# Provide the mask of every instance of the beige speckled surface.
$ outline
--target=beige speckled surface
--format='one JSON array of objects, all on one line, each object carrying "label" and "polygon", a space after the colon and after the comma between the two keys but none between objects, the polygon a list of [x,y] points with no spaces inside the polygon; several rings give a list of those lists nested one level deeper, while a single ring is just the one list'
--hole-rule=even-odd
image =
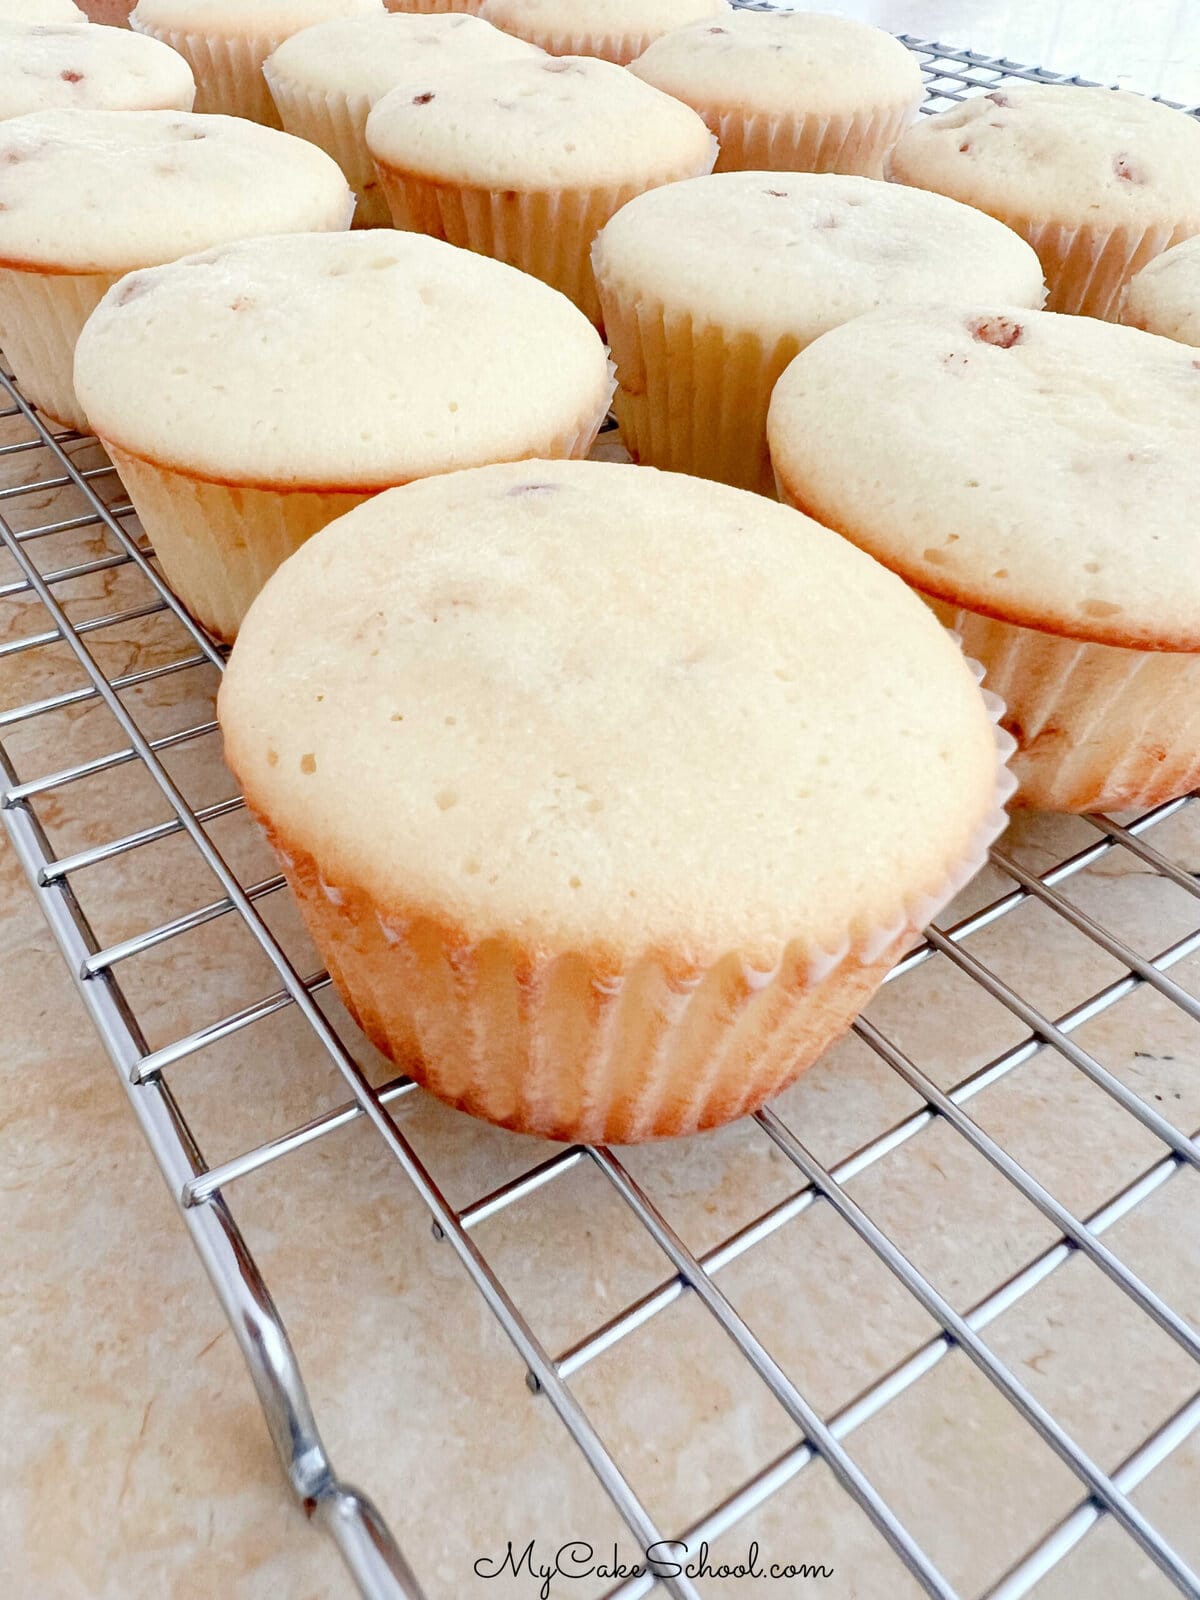
[{"label": "beige speckled surface", "polygon": [[[5,1003],[0,1129],[5,1251],[0,1333],[10,1357],[0,1407],[0,1592],[46,1600],[328,1600],[351,1593],[336,1557],[287,1501],[240,1357],[10,852],[0,851],[0,957]],[[290,1327],[334,1463],[378,1500],[434,1600],[518,1600],[538,1583],[474,1577],[471,1563],[531,1537],[550,1547],[577,1536],[605,1548],[622,1535],[615,1514],[545,1402],[529,1395],[520,1363],[375,1136],[360,1122],[235,1185],[229,1196]],[[950,1356],[850,1438],[850,1450],[962,1594],[980,1594],[1081,1497],[1078,1483],[960,1354]],[[659,1525],[674,1532],[797,1442],[797,1431],[696,1300],[682,1299],[573,1378],[573,1388]],[[818,1204],[723,1271],[719,1284],[822,1415],[834,1412],[930,1337],[934,1324],[843,1222]],[[1105,1467],[1112,1467],[1195,1391],[1196,1367],[1086,1262],[1075,1258],[991,1326],[989,1344]],[[538,1335],[557,1354],[667,1275],[661,1255],[592,1166],[582,1165],[477,1229],[476,1238]],[[932,1126],[855,1179],[849,1190],[957,1308],[967,1308],[1054,1240],[1052,1227],[947,1126]],[[974,1099],[971,1112],[1066,1204],[1084,1215],[1161,1155],[1156,1141],[1065,1062],[1044,1051]],[[293,1012],[284,1012],[174,1066],[168,1075],[209,1161],[224,1159],[344,1099],[336,1075]],[[905,1600],[919,1590],[822,1465],[809,1466],[716,1546],[713,1559],[739,1560],[753,1538],[770,1560],[825,1562],[832,1580],[702,1583],[705,1596],[828,1595],[838,1600]],[[752,1123],[705,1138],[627,1153],[628,1166],[691,1247],[702,1252],[801,1187],[798,1175]],[[121,966],[120,979],[153,1048],[276,987],[245,932],[225,917]],[[1023,1038],[1021,1024],[941,959],[885,988],[870,1016],[942,1086]],[[1184,1130],[1200,1126],[1200,1029],[1161,997],[1143,991],[1079,1029],[1079,1042]],[[824,1162],[836,1162],[917,1108],[916,1097],[856,1039],[838,1046],[777,1104],[779,1113]],[[972,951],[1054,1016],[1120,975],[1119,965],[1040,906],[1029,904],[971,940]],[[102,944],[214,899],[215,885],[186,843],[171,837],[74,878]],[[1107,1235],[1114,1249],[1194,1324],[1200,1320],[1200,1181],[1184,1172]],[[545,1157],[546,1147],[470,1122],[417,1095],[400,1103],[401,1126],[459,1206]],[[1200,923],[1198,901],[1116,853],[1066,887],[1072,899],[1144,953],[1155,953]],[[165,818],[164,801],[137,767],[123,766],[39,800],[36,810],[60,854]],[[1166,1595],[1170,1588],[1118,1529],[1102,1526],[1033,1592],[1042,1600]],[[23,778],[121,747],[112,719],[93,703],[39,718],[3,735]],[[1200,1562],[1195,1506],[1200,1448],[1194,1435],[1133,1496],[1193,1563]],[[160,735],[211,716],[214,673],[200,668],[127,694],[145,730]],[[179,658],[180,632],[156,616],[92,635],[99,661],[113,674]],[[80,674],[61,645],[0,659],[0,709],[80,682]],[[61,586],[73,617],[96,616],[146,599],[144,582],[120,567]],[[1084,821],[1023,818],[1007,843],[1037,869],[1096,837]],[[233,792],[211,736],[169,752],[166,762],[195,805]],[[253,826],[236,814],[210,830],[246,882],[274,870]],[[70,490],[0,500],[16,529],[80,513],[79,495]],[[45,569],[103,554],[104,541],[84,528],[27,545]],[[1190,871],[1200,869],[1200,808],[1155,830],[1155,840]],[[289,903],[279,894],[262,906],[303,972],[317,966]],[[20,595],[3,602],[4,639],[45,627],[39,606]],[[6,485],[46,470],[42,451],[0,457]],[[557,1580],[552,1595],[592,1600],[604,1583]],[[994,872],[962,897],[973,908],[1002,890]],[[1173,969],[1189,993],[1200,993],[1200,957]],[[355,1048],[379,1080],[388,1070],[360,1041]],[[0,446],[28,435],[13,421],[0,423]],[[103,462],[92,446],[72,445],[87,466]]]}]

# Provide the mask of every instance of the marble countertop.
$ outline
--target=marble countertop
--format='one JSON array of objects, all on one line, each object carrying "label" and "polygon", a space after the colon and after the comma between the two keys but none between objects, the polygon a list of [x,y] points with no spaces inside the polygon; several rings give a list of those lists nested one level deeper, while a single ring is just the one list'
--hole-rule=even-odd
[{"label": "marble countertop", "polygon": [[[0,1284],[0,1592],[30,1600],[347,1600],[351,1587],[335,1554],[287,1497],[241,1357],[11,852],[0,845],[0,956],[4,1001],[0,1144],[5,1273]],[[537,1593],[536,1582],[474,1578],[472,1563],[532,1537],[549,1550],[574,1536],[603,1547],[623,1537],[615,1513],[547,1405],[527,1391],[522,1366],[377,1139],[361,1121],[238,1183],[230,1198],[288,1322],[334,1462],[378,1501],[433,1600],[514,1600]],[[951,1354],[850,1439],[854,1456],[963,1594],[981,1594],[1082,1496],[1078,1482],[961,1355]],[[572,1385],[660,1525],[682,1526],[796,1441],[796,1431],[695,1299],[684,1297],[578,1374]],[[828,1416],[933,1335],[934,1324],[829,1208],[814,1206],[721,1272],[721,1286],[817,1408]],[[1087,1262],[1075,1257],[990,1325],[990,1346],[1100,1463],[1110,1469],[1194,1393],[1195,1366]],[[853,1194],[957,1309],[967,1309],[1055,1240],[1054,1229],[948,1127],[934,1125],[853,1180]],[[540,1337],[557,1353],[667,1275],[664,1261],[594,1170],[583,1166],[480,1228],[479,1241]],[[976,1097],[971,1114],[1081,1217],[1160,1157],[1158,1141],[1046,1049]],[[1111,76],[1125,61],[1141,86],[1200,101],[1197,57],[1166,3],[1139,8],[1137,48],[1096,67],[1085,57],[1108,13],[1115,42],[1129,7],[863,2],[854,8],[887,25]],[[175,1066],[169,1075],[209,1160],[219,1161],[345,1098],[331,1067],[291,1012]],[[825,1583],[712,1581],[705,1596],[905,1600],[920,1593],[822,1464],[809,1467],[719,1544],[713,1559],[740,1560],[754,1538],[771,1559],[822,1562],[835,1570]],[[800,1188],[798,1175],[752,1123],[628,1157],[630,1169],[698,1253]],[[932,961],[882,991],[868,1015],[943,1087],[1020,1041],[1022,1025],[943,961]],[[154,1046],[269,992],[271,980],[230,917],[124,967],[121,978]],[[1082,1026],[1076,1037],[1127,1085],[1189,1132],[1200,1125],[1200,1039],[1185,1015],[1145,989]],[[857,1039],[839,1045],[777,1104],[823,1162],[835,1163],[917,1108],[916,1097]],[[1042,907],[1030,904],[973,938],[972,950],[1052,1016],[1121,974],[1117,963]],[[1200,1175],[1184,1170],[1109,1231],[1106,1242],[1185,1318],[1200,1324]],[[178,840],[80,875],[84,908],[107,943],[213,898],[212,880]],[[542,1158],[546,1147],[478,1125],[415,1095],[400,1110],[404,1129],[458,1206]],[[1065,888],[1073,901],[1146,955],[1197,926],[1195,899],[1117,851]],[[165,815],[153,786],[128,766],[53,794],[38,809],[57,849],[78,850]],[[1150,1600],[1175,1592],[1123,1534],[1105,1522],[1032,1590],[1038,1600]],[[3,735],[25,777],[120,747],[104,710],[86,702]],[[1197,1567],[1198,1432],[1137,1488],[1133,1500]],[[206,669],[162,679],[135,695],[142,722],[157,733],[211,717],[215,676]],[[1005,847],[1039,871],[1097,837],[1082,820],[1019,817]],[[0,709],[80,681],[64,650],[0,658]],[[107,671],[138,671],[179,651],[159,617],[95,635]],[[211,737],[175,752],[170,767],[195,803],[223,798],[230,786]],[[95,615],[135,603],[126,569],[109,569],[68,586],[74,615]],[[273,870],[263,842],[236,816],[212,832],[245,880]],[[1190,872],[1200,871],[1200,806],[1156,829],[1155,843]],[[76,513],[71,490],[0,502],[16,528]],[[284,896],[272,897],[271,922],[304,971],[318,965]],[[0,642],[44,627],[37,605],[20,596],[0,607]],[[100,554],[94,528],[56,534],[47,565]],[[1091,20],[1035,51],[1033,37],[1055,10]],[[973,908],[1011,885],[991,869],[959,902]],[[40,471],[35,451],[0,460],[4,485]],[[553,1600],[596,1600],[605,1583],[555,1583]],[[1200,996],[1200,956],[1171,974]],[[388,1072],[363,1043],[360,1057],[378,1081]],[[26,436],[0,422],[0,446]]]}]

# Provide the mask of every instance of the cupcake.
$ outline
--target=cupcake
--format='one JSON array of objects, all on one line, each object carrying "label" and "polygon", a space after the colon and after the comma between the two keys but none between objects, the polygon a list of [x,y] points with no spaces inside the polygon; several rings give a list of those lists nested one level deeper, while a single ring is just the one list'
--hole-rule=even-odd
[{"label": "cupcake", "polygon": [[726,16],[730,9],[728,0],[484,0],[479,13],[488,21],[535,44],[552,54],[598,56],[624,66],[632,62],[659,36],[694,21]]},{"label": "cupcake", "polygon": [[88,422],[72,387],[74,346],[85,321],[117,279],[137,268],[156,265],[220,242],[262,233],[348,228],[354,200],[338,167],[319,149],[279,132],[230,118],[176,112],[60,110],[37,113],[0,123],[0,158],[4,202],[0,207],[0,343],[26,395],[54,421],[83,430]]},{"label": "cupcake", "polygon": [[1047,309],[1115,320],[1122,288],[1131,275],[1168,247],[1200,231],[1200,126],[1194,118],[1131,92],[1066,85],[1035,85],[995,90],[920,121],[899,140],[888,159],[887,170],[893,180],[949,195],[997,218],[1026,237],[1040,255],[1049,291]]},{"label": "cupcake", "polygon": [[702,115],[721,145],[716,171],[761,170],[832,172],[882,177],[883,158],[916,114],[923,95],[923,78],[915,57],[892,35],[852,20],[816,13],[737,11],[715,23],[705,19],[661,36],[630,67],[643,80],[687,103]]},{"label": "cupcake", "polygon": [[562,290],[595,321],[601,315],[588,252],[597,232],[626,202],[652,188],[711,171],[717,143],[694,111],[609,62],[579,57],[488,60],[459,65],[447,52],[444,60],[421,68],[380,100],[368,119],[366,137],[395,226],[414,229],[508,262]]},{"label": "cupcake", "polygon": [[133,30],[159,38],[180,52],[192,66],[197,87],[196,110],[235,115],[278,128],[281,124],[262,72],[263,63],[285,39],[302,29],[333,18],[381,14],[384,0],[255,0],[249,4],[242,0],[139,0],[128,21]]},{"label": "cupcake", "polygon": [[26,24],[87,24],[88,16],[71,0],[0,0],[0,22]]},{"label": "cupcake", "polygon": [[1189,791],[1200,782],[1200,543],[1194,513],[1200,494],[1200,367],[1190,347],[1100,321],[977,303],[973,308],[888,309],[827,334],[796,359],[776,386],[768,425],[782,495],[881,561],[923,594],[987,669],[987,683],[1008,703],[1004,721],[1019,745],[1013,766],[1026,805],[1069,812],[1150,806]]},{"label": "cupcake", "polygon": [[828,329],[881,305],[990,293],[1011,302],[1039,307],[1044,294],[1038,257],[1016,234],[978,212],[944,198],[861,177],[728,172],[644,194],[618,213],[597,238],[592,255],[604,323],[617,368],[616,412],[626,446],[635,460],[773,493],[773,480],[766,445],[766,411],[775,381],[797,352]]},{"label": "cupcake", "polygon": [[1131,279],[1125,290],[1119,320],[1129,325],[1194,346],[1200,346],[1200,236],[1179,244],[1158,256]]},{"label": "cupcake", "polygon": [[183,57],[160,41],[106,28],[61,24],[14,26],[0,21],[0,121],[33,112],[61,108],[120,110],[191,110],[195,91],[191,70]]},{"label": "cupcake", "polygon": [[460,473],[395,490],[324,530],[276,574],[249,612],[218,700],[227,760],[275,845],[314,939],[352,1013],[377,1046],[447,1103],[516,1130],[560,1140],[632,1142],[708,1129],[754,1109],[793,1080],[846,1028],[919,929],[978,866],[1003,821],[996,732],[974,676],[953,641],[902,583],[831,534],[785,508],[725,487],[627,466],[530,461]]},{"label": "cupcake", "polygon": [[368,114],[375,102],[407,77],[429,71],[439,76],[448,67],[474,60],[504,60],[524,56],[544,57],[542,51],[467,14],[448,14],[424,16],[374,16],[335,20],[305,29],[289,38],[266,61],[263,72],[285,129],[321,146],[337,160],[359,199],[354,225],[364,227],[389,226],[390,219],[364,136]]},{"label": "cupcake", "polygon": [[74,381],[93,428],[115,464],[169,581],[195,616],[219,638],[232,639],[254,595],[276,567],[319,528],[384,488],[464,466],[529,457],[586,454],[608,408],[611,385],[604,347],[589,322],[563,297],[510,268],[416,235],[377,230],[368,233],[312,234],[241,242],[126,278],[101,301],[79,340]]}]

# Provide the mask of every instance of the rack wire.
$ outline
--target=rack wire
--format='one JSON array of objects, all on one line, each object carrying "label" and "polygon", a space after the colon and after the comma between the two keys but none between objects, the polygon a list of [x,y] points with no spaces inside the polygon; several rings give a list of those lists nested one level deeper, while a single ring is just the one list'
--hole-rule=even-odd
[{"label": "rack wire", "polygon": [[[782,1106],[761,1110],[748,1126],[790,1176],[785,1191],[714,1242],[694,1248],[653,1197],[655,1162],[584,1147],[557,1148],[460,1204],[406,1131],[405,1109],[424,1097],[409,1080],[382,1073],[347,1020],[336,1015],[326,974],[302,970],[272,913],[287,898],[280,876],[241,869],[215,840],[230,819],[250,825],[221,765],[210,708],[223,653],[187,616],[159,574],[113,471],[91,442],[47,428],[7,376],[0,383],[0,540],[13,574],[0,587],[18,622],[0,641],[0,666],[20,675],[21,695],[0,714],[0,813],[11,841],[241,1346],[292,1493],[336,1543],[359,1591],[370,1600],[425,1600],[426,1590],[372,1500],[337,1474],[322,1440],[290,1337],[240,1223],[239,1196],[349,1125],[369,1123],[524,1365],[534,1405],[552,1409],[604,1490],[638,1552],[667,1539],[720,1542],[818,1463],[879,1533],[879,1593],[893,1594],[904,1569],[925,1594],[1014,1600],[1034,1592],[1098,1525],[1121,1531],[1175,1591],[1200,1598],[1200,1577],[1136,1497],[1148,1478],[1200,1429],[1197,1385],[1114,1460],[1083,1443],[985,1336],[1077,1259],[1090,1263],[1141,1322],[1152,1324],[1186,1361],[1200,1363],[1200,1332],[1108,1238],[1182,1173],[1200,1166],[1200,1139],[1157,1107],[1162,1098],[1101,1060],[1080,1038],[1136,995],[1153,994],[1184,1025],[1200,1023],[1200,1001],[1188,986],[1189,960],[1200,952],[1200,880],[1178,857],[1198,816],[1192,796],[1125,820],[1098,816],[1077,825],[1086,835],[1035,869],[1009,839],[998,846],[972,905],[929,933],[894,969],[881,999],[854,1027],[856,1038],[916,1106],[881,1127],[864,1121],[850,1151],[822,1162]],[[854,1448],[873,1420],[926,1391],[949,1356],[964,1357],[1001,1402],[1067,1469],[1075,1494],[983,1588],[953,1582]],[[581,1397],[576,1382],[685,1298],[702,1308],[783,1413],[792,1441],[684,1526],[660,1524]],[[893,1351],[885,1369],[832,1410],[824,1409],[757,1335],[721,1281],[775,1238],[824,1211],[836,1217],[928,1319],[927,1334]],[[964,1306],[957,1303],[858,1197],[864,1180],[940,1130],[948,1130],[1047,1222],[1041,1245]],[[553,1354],[481,1240],[492,1220],[509,1216],[532,1252],[569,1174],[591,1170],[665,1262],[655,1279]],[[1151,1155],[1099,1204],[1074,1212],[969,1108],[974,1100],[1047,1057],[1092,1086],[1096,1130],[1110,1113],[1135,1126]],[[188,1116],[189,1072],[230,1043],[289,1015],[297,1017],[335,1070],[341,1093],[210,1164]],[[143,959],[229,921],[243,928],[269,978],[268,991],[241,1005],[203,1010],[189,1029],[158,1040],[144,989],[129,977]],[[920,971],[940,969],[1005,1012],[1015,1035],[1005,1048],[943,1082],[898,1041],[897,1006]],[[987,933],[1036,908],[1046,939],[1069,933],[1107,962],[1107,980],[1058,1015],[978,953]],[[100,932],[89,881],[112,868],[128,883],[158,876],[153,850],[165,840],[183,844],[216,884],[208,896],[115,938]],[[1117,862],[1191,908],[1184,931],[1149,955],[1091,911],[1074,889]],[[116,792],[116,817],[139,815],[118,786],[137,780],[162,814],[65,849],[54,839],[54,800],[92,782]],[[932,107],[1011,80],[1063,81],[1051,74],[906,37],[924,67]],[[607,1600],[638,1600],[655,1590],[685,1600],[716,1591],[663,1563],[606,1589]],[[147,655],[114,671],[104,643],[142,625],[154,634]],[[187,684],[188,719],[162,727],[174,687]],[[79,741],[99,715],[105,734],[86,755]],[[790,1287],[802,1318],[811,1287],[799,1273]],[[443,1594],[467,1592],[463,1573]]]}]

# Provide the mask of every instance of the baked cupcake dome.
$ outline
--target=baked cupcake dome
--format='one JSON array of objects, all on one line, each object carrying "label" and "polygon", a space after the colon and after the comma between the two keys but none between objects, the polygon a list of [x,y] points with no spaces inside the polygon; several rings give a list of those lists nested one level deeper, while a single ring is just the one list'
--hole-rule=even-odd
[{"label": "baked cupcake dome", "polygon": [[381,14],[384,0],[223,0],[139,0],[128,21],[133,30],[159,38],[180,52],[192,67],[197,87],[196,110],[241,116],[276,128],[282,126],[262,73],[263,63],[286,38],[306,27],[338,17]]},{"label": "baked cupcake dome", "polygon": [[607,61],[581,57],[533,58],[456,64],[448,51],[444,61],[416,73],[378,102],[367,122],[367,143],[396,226],[415,229],[511,263],[562,290],[596,321],[600,309],[588,252],[597,233],[620,206],[649,189],[712,170],[716,143],[697,113]]},{"label": "baked cupcake dome", "polygon": [[118,279],[135,268],[153,266],[230,239],[258,234],[348,228],[353,201],[340,170],[320,149],[280,132],[235,119],[166,111],[60,111],[40,112],[0,123],[0,168],[4,175],[4,204],[0,209],[0,342],[25,393],[55,421],[85,430],[88,421],[72,386],[75,342],[88,316]]},{"label": "baked cupcake dome", "polygon": [[533,43],[554,55],[586,55],[602,57],[623,66],[632,61],[662,34],[697,20],[725,16],[730,10],[728,0],[484,0],[479,12],[486,20]]},{"label": "baked cupcake dome", "polygon": [[450,475],[389,493],[325,530],[274,576],[247,617],[219,697],[227,759],[275,844],[317,944],[350,1008],[375,1043],[448,1103],[512,1128],[559,1139],[632,1141],[692,1132],[747,1112],[791,1081],[850,1022],[915,931],[978,864],[999,825],[995,734],[975,680],[951,639],[903,585],[842,541],[784,508],[721,486],[625,466],[533,461]]},{"label": "baked cupcake dome", "polygon": [[1154,259],[1129,282],[1123,297],[1119,321],[1194,346],[1200,346],[1200,236],[1178,244]]},{"label": "baked cupcake dome", "polygon": [[611,388],[605,349],[588,321],[560,295],[510,268],[418,235],[376,231],[245,241],[126,278],[101,302],[78,343],[75,382],[91,423],[115,463],[170,581],[195,615],[219,637],[232,639],[253,596],[278,565],[320,527],[382,489],[423,476],[490,461],[586,453],[607,411]]},{"label": "baked cupcake dome", "polygon": [[796,359],[777,384],[768,425],[782,495],[872,554],[928,597],[987,670],[987,683],[1007,702],[1006,722],[1019,746],[1013,765],[1026,804],[1065,812],[1147,806],[1192,789],[1200,779],[1200,543],[1194,513],[1200,492],[1200,372],[1190,347],[1097,320],[978,305],[880,312],[826,335]]},{"label": "baked cupcake dome", "polygon": [[10,25],[0,19],[0,121],[47,109],[166,110],[191,111],[196,90],[191,71],[185,59],[160,41],[103,27],[81,28],[76,24]]},{"label": "baked cupcake dome", "polygon": [[1167,247],[1200,232],[1200,127],[1194,118],[1131,92],[1063,85],[1031,85],[994,91],[917,122],[898,142],[888,159],[888,175],[899,182],[938,191],[987,211],[1029,239],[1041,258],[1049,291],[1047,309],[1115,319],[1123,286],[1132,274]]},{"label": "baked cupcake dome", "polygon": [[389,15],[339,19],[305,29],[286,40],[264,65],[265,77],[285,129],[318,144],[339,162],[358,198],[354,225],[361,227],[389,226],[390,218],[366,143],[366,121],[374,103],[405,79],[430,69],[436,74],[474,60],[543,56],[537,48],[464,13],[447,13],[438,15]]},{"label": "baked cupcake dome", "polygon": [[986,292],[1035,307],[1044,293],[1037,256],[1016,234],[978,212],[939,196],[859,177],[771,173],[725,173],[651,191],[620,210],[596,240],[592,256],[604,321],[617,369],[616,411],[626,446],[637,461],[773,493],[766,437],[767,408],[775,381],[796,353],[825,331],[878,306]]},{"label": "baked cupcake dome", "polygon": [[89,18],[72,0],[0,0],[0,22],[28,24],[86,24]]},{"label": "baked cupcake dome", "polygon": [[923,95],[923,78],[915,56],[890,34],[853,20],[816,13],[736,11],[716,21],[702,20],[658,38],[630,67],[637,76],[690,105],[701,114],[721,145],[716,171],[759,170],[834,172],[882,177],[884,156],[916,114]]}]

